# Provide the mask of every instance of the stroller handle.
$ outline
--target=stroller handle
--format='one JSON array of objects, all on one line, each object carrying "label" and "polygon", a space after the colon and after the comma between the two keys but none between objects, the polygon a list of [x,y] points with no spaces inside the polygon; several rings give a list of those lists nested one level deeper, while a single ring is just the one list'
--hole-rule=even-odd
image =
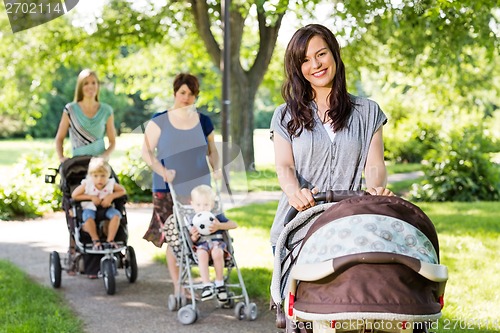
[{"label": "stroller handle", "polygon": [[[358,197],[367,195],[371,195],[368,192],[360,190],[359,191],[347,190],[330,190],[318,193],[313,195],[315,202],[325,202],[329,203],[342,201],[342,200],[354,197]],[[285,226],[298,214],[298,210],[291,206],[284,220],[284,224]]]}]

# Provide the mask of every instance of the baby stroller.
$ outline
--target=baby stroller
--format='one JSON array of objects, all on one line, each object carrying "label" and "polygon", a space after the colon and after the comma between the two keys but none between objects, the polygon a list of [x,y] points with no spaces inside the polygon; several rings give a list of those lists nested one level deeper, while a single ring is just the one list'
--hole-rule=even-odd
[{"label": "baby stroller", "polygon": [[[191,206],[183,204],[177,199],[172,185],[169,184],[174,205],[173,214],[164,225],[164,233],[168,246],[171,246],[176,255],[179,268],[179,281],[180,289],[189,291],[190,295],[189,303],[185,295],[181,294],[170,294],[168,297],[168,310],[173,311],[178,310],[177,317],[180,323],[187,325],[192,324],[197,320],[199,313],[197,306],[197,298],[200,299],[198,294],[204,287],[202,283],[195,283],[190,267],[198,265],[198,260],[189,231],[191,224],[191,218],[195,213]],[[222,302],[218,300],[215,294],[210,298],[205,301],[215,301],[219,307],[226,308],[234,308],[234,314],[237,319],[241,320],[245,319],[253,321],[257,318],[257,307],[255,303],[250,302],[242,275],[237,265],[234,254],[234,249],[232,243],[232,239],[227,231],[223,231],[223,239],[227,246],[227,250],[230,255],[226,258],[224,267],[225,269],[224,280],[227,291],[228,297],[226,301]],[[218,212],[222,212],[222,207],[219,190],[217,188],[217,202],[214,211]],[[238,277],[238,283],[229,283],[229,278],[233,268],[236,272]],[[243,300],[236,303],[237,300]]]},{"label": "baby stroller", "polygon": [[418,207],[398,197],[371,196],[364,192],[340,191],[329,191],[315,195],[316,202],[325,202],[305,211],[294,218],[296,211],[292,209],[285,219],[286,227],[277,241],[275,263],[271,287],[271,295],[277,311],[276,326],[290,332],[427,332],[427,325],[441,316],[445,285],[448,278],[447,268],[439,264],[439,248],[437,234],[431,221]]},{"label": "baby stroller", "polygon": [[[123,268],[130,283],[136,282],[138,271],[135,252],[132,246],[128,246],[127,216],[125,210],[126,196],[118,198],[113,201],[114,207],[121,212],[122,216],[118,230],[115,238],[118,248],[107,248],[100,250],[92,250],[93,245],[90,236],[82,230],[82,208],[80,202],[73,200],[70,195],[86,176],[89,163],[92,156],[77,156],[63,162],[58,169],[51,169],[53,173],[45,176],[45,183],[55,183],[56,176],[60,174],[60,188],[62,192],[62,207],[65,212],[67,225],[72,245],[74,242],[74,249],[70,248],[62,263],[58,251],[53,251],[50,255],[50,280],[53,288],[59,288],[61,284],[61,271],[74,272],[93,274],[98,272],[98,276],[102,276],[107,294],[111,295],[115,293],[116,288],[115,277],[118,273],[117,268]],[[105,210],[98,207],[96,218],[98,224],[105,219],[104,214]],[[101,228],[98,232],[102,240],[106,239]],[[118,179],[112,170],[112,176],[118,183]]]}]

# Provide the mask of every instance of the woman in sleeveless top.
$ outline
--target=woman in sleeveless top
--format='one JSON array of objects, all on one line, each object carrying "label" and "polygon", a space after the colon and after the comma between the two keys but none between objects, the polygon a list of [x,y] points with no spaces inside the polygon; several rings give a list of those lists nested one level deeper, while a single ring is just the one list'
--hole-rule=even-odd
[{"label": "woman in sleeveless top", "polygon": [[[70,136],[73,156],[89,155],[96,156],[101,156],[107,160],[115,147],[116,130],[114,124],[113,109],[107,104],[99,102],[99,82],[96,73],[88,69],[83,69],[78,76],[75,92],[74,101],[65,105],[63,112],[55,139],[56,145],[56,152],[61,163],[68,159],[64,154],[63,144],[68,132]],[[105,134],[108,138],[109,145],[106,149],[104,139]]]},{"label": "woman in sleeveless top", "polygon": [[166,255],[168,268],[173,281],[176,295],[180,292],[179,279],[179,273],[174,252],[179,251],[180,247],[173,225],[165,224],[172,229],[166,234],[169,239],[165,240],[159,228],[173,212],[173,201],[167,182],[173,185],[177,200],[186,200],[195,186],[203,184],[210,185],[210,171],[207,161],[207,156],[215,178],[220,176],[219,156],[215,146],[213,127],[211,119],[197,111],[194,104],[199,92],[199,83],[196,77],[189,74],[181,73],[176,76],[173,83],[174,97],[174,104],[169,110],[155,114],[145,129],[142,156],[145,161],[153,170],[153,213],[149,229],[143,237],[160,248],[165,241],[168,245]]},{"label": "woman in sleeveless top", "polygon": [[368,99],[350,95],[347,91],[344,65],[340,55],[340,47],[333,33],[326,27],[316,24],[311,24],[297,30],[288,44],[285,55],[285,79],[282,90],[285,103],[276,109],[271,122],[271,130],[274,144],[276,171],[283,193],[279,203],[271,231],[271,245],[275,245],[280,233],[284,227],[284,218],[291,205],[300,212],[314,205],[313,193],[320,191],[335,190],[360,190],[362,186],[362,177],[364,172],[367,192],[373,195],[394,195],[386,188],[387,176],[384,155],[382,128],[388,119],[376,103]]}]

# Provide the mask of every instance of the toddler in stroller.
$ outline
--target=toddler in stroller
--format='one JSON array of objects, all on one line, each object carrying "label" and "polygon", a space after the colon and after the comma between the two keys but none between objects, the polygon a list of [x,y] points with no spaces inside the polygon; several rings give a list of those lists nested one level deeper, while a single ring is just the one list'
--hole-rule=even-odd
[{"label": "toddler in stroller", "polygon": [[271,292],[272,297],[277,306],[277,326],[289,332],[427,332],[427,323],[438,319],[441,315],[445,284],[448,277],[447,268],[439,264],[439,248],[437,234],[431,221],[418,207],[398,197],[358,195],[349,198],[353,193],[327,192],[316,195],[317,201],[338,202],[321,204],[305,211],[290,221],[280,236],[277,245]]},{"label": "toddler in stroller", "polygon": [[[176,254],[180,272],[179,281],[182,290],[190,291],[191,304],[187,304],[187,298],[184,294],[169,295],[168,308],[172,311],[178,310],[178,319],[181,323],[186,325],[194,323],[197,319],[198,315],[195,290],[201,290],[200,297],[201,301],[216,299],[219,306],[226,308],[234,308],[236,318],[241,319],[255,320],[257,316],[257,308],[255,303],[250,303],[241,273],[237,266],[231,239],[227,230],[236,228],[237,224],[233,221],[227,219],[222,212],[220,196],[216,201],[216,196],[211,187],[207,185],[201,185],[194,188],[191,193],[191,205],[183,205],[177,199],[172,187],[170,187],[174,204],[174,211],[173,218],[166,222],[164,228],[166,233],[171,233],[173,227],[167,224],[174,223],[176,232],[180,237],[181,246]],[[191,265],[198,265],[202,283],[195,283],[192,278]],[[238,283],[229,283],[229,278],[233,267],[236,271],[238,276]],[[210,282],[209,267],[211,263],[214,267],[216,276],[214,285]],[[240,289],[242,294],[235,294],[230,288]],[[171,235],[167,234],[166,238],[170,247]],[[240,302],[235,305],[236,299],[244,299],[245,302]],[[213,215],[212,210],[219,213]],[[215,208],[217,202],[220,206]],[[226,267],[226,274],[223,273]]]},{"label": "toddler in stroller", "polygon": [[209,272],[209,262],[212,261],[215,271],[216,276],[214,285],[216,294],[219,301],[223,302],[227,301],[227,291],[224,284],[223,271],[225,258],[230,255],[227,251],[227,245],[224,241],[222,231],[236,228],[237,224],[233,221],[227,219],[223,213],[214,216],[210,211],[215,207],[215,196],[213,191],[209,185],[199,185],[192,190],[191,195],[191,204],[195,213],[191,222],[190,235],[191,239],[194,243],[194,247],[196,251],[201,278],[204,286],[201,295],[201,301],[213,298],[214,287],[210,281]]},{"label": "toddler in stroller", "polygon": [[125,190],[122,185],[117,184],[114,178],[110,178],[111,174],[111,169],[109,165],[103,158],[97,157],[93,157],[89,162],[87,178],[71,193],[74,200],[81,201],[81,205],[83,210],[82,215],[83,222],[82,229],[90,235],[93,243],[93,250],[100,250],[104,247],[101,244],[96,225],[96,218],[97,206],[101,206],[105,211],[105,216],[108,220],[107,224],[102,223],[104,226],[98,229],[102,229],[107,238],[107,247],[118,248],[114,238],[118,229],[121,216],[121,212],[112,206],[113,200],[125,195]]},{"label": "toddler in stroller", "polygon": [[[124,189],[118,183],[118,179],[109,165],[100,158],[93,158],[89,156],[77,156],[63,162],[58,169],[51,169],[56,172],[45,177],[46,183],[55,183],[56,175],[60,174],[60,188],[62,192],[62,206],[65,212],[67,225],[74,248],[70,248],[62,266],[58,251],[52,251],[50,258],[50,276],[51,284],[56,288],[60,287],[62,269],[69,272],[76,271],[87,274],[92,278],[102,276],[107,294],[115,294],[115,277],[117,273],[117,268],[125,268],[125,273],[130,283],[134,282],[137,277],[137,266],[134,249],[128,245],[127,216],[125,209],[126,198]],[[94,202],[81,202],[77,199],[92,200],[85,192],[87,184],[89,193],[96,194]],[[105,194],[116,189],[118,191],[104,199]],[[91,179],[96,175],[96,188],[91,188],[94,183]],[[102,199],[97,199],[99,191]],[[104,173],[108,177],[101,177]]]}]

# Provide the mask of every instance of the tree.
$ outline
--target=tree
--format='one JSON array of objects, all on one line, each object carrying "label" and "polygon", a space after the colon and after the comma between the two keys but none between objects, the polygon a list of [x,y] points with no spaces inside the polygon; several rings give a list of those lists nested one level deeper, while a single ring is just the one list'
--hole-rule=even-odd
[{"label": "tree", "polygon": [[[231,142],[241,147],[246,168],[253,168],[254,160],[253,134],[254,106],[255,96],[270,62],[275,46],[282,20],[288,5],[288,1],[281,1],[278,7],[265,11],[266,1],[256,1],[252,3],[255,7],[258,24],[259,43],[253,63],[249,63],[247,69],[243,66],[241,56],[245,22],[249,16],[250,8],[249,2],[243,2],[233,1],[230,10],[230,46],[231,52],[230,65],[230,98],[231,102],[230,125]],[[204,0],[189,0],[191,10],[198,32],[204,43],[213,63],[220,68],[222,55],[222,47],[214,35],[212,18],[217,16],[220,27],[220,19],[223,15],[220,4],[211,5]],[[209,12],[216,15],[210,16]]]},{"label": "tree", "polygon": [[[352,65],[360,64],[372,69],[380,68],[382,61],[392,62],[390,69],[417,77],[423,73],[418,67],[431,68],[437,75],[441,75],[449,70],[450,64],[459,71],[462,62],[470,58],[471,47],[481,46],[485,51],[485,58],[492,60],[497,56],[499,42],[492,27],[496,24],[498,38],[498,3],[472,0],[464,1],[432,0],[396,1],[377,0],[313,1],[233,1],[230,9],[231,41],[231,88],[230,92],[231,104],[231,140],[241,147],[248,168],[253,163],[253,129],[254,101],[257,90],[261,83],[270,61],[284,14],[294,4],[300,17],[306,20],[314,15],[315,6],[319,3],[328,4],[322,8],[330,8],[334,21],[331,27],[336,27],[338,22],[343,22],[343,30],[337,31],[351,44],[346,47],[348,55],[353,57]],[[221,52],[221,1],[189,0],[189,6],[179,6],[176,10],[183,10],[183,20],[190,21],[184,11],[188,8],[193,17],[198,35],[201,37],[214,65],[220,68]],[[245,29],[252,18],[251,11],[255,11],[258,31],[253,31],[253,35],[259,35],[259,41],[256,45],[245,46]],[[382,48],[390,54],[391,58],[373,59],[380,52],[373,52],[373,48]],[[169,5],[179,5],[179,1],[171,1]],[[468,84],[463,82],[462,89]],[[251,56],[247,56],[250,49]]]}]

